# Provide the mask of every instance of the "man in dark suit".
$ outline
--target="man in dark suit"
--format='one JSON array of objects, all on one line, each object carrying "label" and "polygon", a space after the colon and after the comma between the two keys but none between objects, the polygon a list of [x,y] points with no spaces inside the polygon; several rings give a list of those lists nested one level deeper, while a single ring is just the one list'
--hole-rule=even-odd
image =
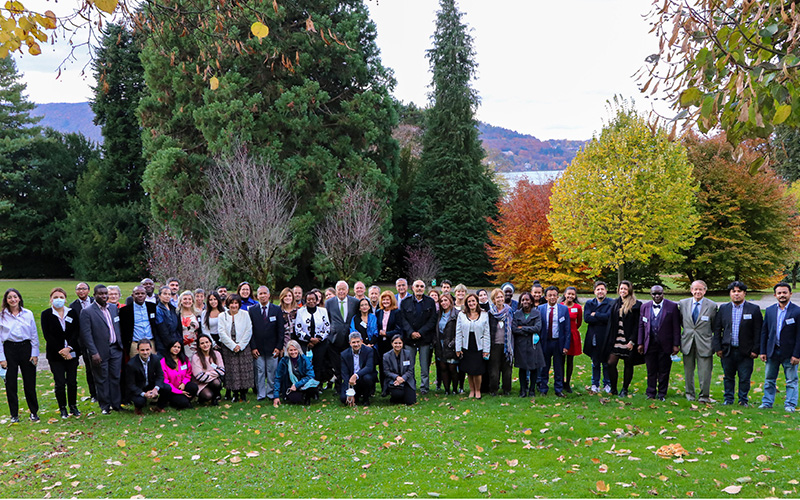
[{"label": "man in dark suit", "polygon": [[340,398],[343,404],[350,406],[362,404],[370,405],[370,397],[374,391],[375,377],[374,350],[368,346],[364,345],[360,332],[352,332],[349,336],[350,347],[341,353],[341,374],[344,382],[341,389]]},{"label": "man in dark suit", "polygon": [[785,378],[786,390],[784,408],[787,413],[793,413],[797,405],[798,397],[798,363],[800,363],[800,342],[797,338],[797,331],[800,320],[800,308],[790,301],[792,292],[789,283],[782,282],[775,285],[773,289],[778,303],[770,306],[766,309],[761,333],[760,352],[760,360],[766,363],[765,374],[764,392],[760,408],[772,408],[775,400],[776,384],[779,368],[783,368]]},{"label": "man in dark suit", "polygon": [[741,406],[749,406],[748,394],[750,389],[750,383],[753,367],[753,361],[758,355],[760,348],[760,337],[763,320],[760,307],[745,300],[747,286],[739,281],[734,281],[728,287],[731,302],[720,305],[714,320],[713,349],[721,359],[724,375],[724,405],[732,405],[734,401],[735,378],[738,374],[739,379],[738,394],[738,401]]},{"label": "man in dark suit", "polygon": [[120,382],[122,355],[122,339],[117,306],[107,303],[108,291],[105,285],[97,284],[94,289],[95,300],[92,305],[81,311],[80,320],[81,340],[84,351],[89,355],[97,393],[97,399],[103,414],[110,414],[111,410],[120,410],[121,401]]},{"label": "man in dark suit", "polygon": [[157,330],[156,315],[156,303],[146,302],[147,296],[145,286],[140,285],[133,288],[130,304],[119,309],[120,325],[123,350],[122,373],[120,380],[121,386],[120,390],[124,401],[128,401],[127,381],[125,373],[128,361],[138,354],[137,345],[138,341],[146,339],[153,342],[154,334]]},{"label": "man in dark suit", "polygon": [[[76,311],[79,316],[81,311],[89,306],[94,302],[94,298],[89,293],[90,289],[88,283],[81,282],[76,285],[76,291],[77,299],[70,304],[69,308]],[[91,359],[86,350],[81,347],[82,356],[86,370],[86,380],[92,402],[97,402],[97,394],[91,368]]]},{"label": "man in dark suit", "polygon": [[664,299],[663,286],[656,285],[651,288],[652,301],[646,302],[641,306],[638,333],[638,352],[644,355],[647,371],[647,381],[646,398],[655,399],[665,400],[668,387],[672,362],[671,356],[679,352],[681,344],[681,317],[677,303]]},{"label": "man in dark suit", "polygon": [[351,320],[358,312],[358,300],[348,295],[350,286],[344,281],[338,281],[335,286],[336,296],[326,300],[325,305],[331,325],[331,333],[325,341],[331,346],[327,350],[326,359],[328,367],[336,377],[335,390],[339,393],[342,386],[341,363],[341,352],[347,348]]},{"label": "man in dark suit", "polygon": [[559,289],[554,286],[548,286],[545,290],[546,303],[541,304],[538,308],[542,321],[541,335],[545,366],[539,370],[538,384],[540,393],[545,396],[548,391],[550,365],[552,361],[554,374],[554,389],[556,397],[566,397],[563,393],[564,369],[564,358],[570,346],[571,338],[571,330],[569,314],[569,310],[564,304],[558,304]]},{"label": "man in dark suit", "polygon": [[428,393],[430,386],[430,367],[432,356],[437,315],[435,301],[425,294],[425,283],[421,280],[415,280],[412,285],[413,295],[405,298],[400,304],[402,330],[406,347],[415,359],[419,353],[421,377],[420,393],[424,395]]},{"label": "man in dark suit", "polygon": [[254,360],[254,370],[256,394],[259,401],[265,399],[274,392],[275,373],[277,368],[278,358],[283,348],[284,342],[284,324],[282,311],[279,306],[270,303],[270,291],[268,287],[262,285],[257,290],[258,306],[252,306],[247,309],[252,325],[252,336],[249,344]]},{"label": "man in dark suit", "polygon": [[607,284],[602,281],[595,281],[594,286],[595,298],[588,300],[583,307],[584,321],[587,325],[583,349],[585,354],[592,358],[592,384],[589,390],[593,393],[598,393],[601,389],[610,394],[611,389],[606,360],[602,360],[601,351],[604,344],[613,302],[607,295]]},{"label": "man in dark suit", "polygon": [[131,358],[126,367],[126,379],[127,395],[134,404],[136,415],[142,415],[142,409],[146,407],[149,402],[153,401],[157,402],[157,406],[153,408],[154,412],[162,413],[169,402],[169,389],[164,382],[163,372],[157,355],[151,355],[152,347],[150,340],[144,339],[137,343],[137,354]]}]

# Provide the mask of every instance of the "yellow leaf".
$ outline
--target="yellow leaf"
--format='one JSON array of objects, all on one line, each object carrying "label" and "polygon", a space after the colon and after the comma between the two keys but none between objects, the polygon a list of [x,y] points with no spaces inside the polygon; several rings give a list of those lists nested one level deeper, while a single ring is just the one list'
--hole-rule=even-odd
[{"label": "yellow leaf", "polygon": [[268,36],[269,32],[269,28],[261,22],[254,22],[251,26],[251,31],[253,35],[259,38],[259,40],[263,39],[264,37]]},{"label": "yellow leaf", "polygon": [[217,77],[211,77],[209,81],[211,90],[216,90],[219,86],[219,81]]},{"label": "yellow leaf", "polygon": [[19,14],[23,12],[24,12],[25,9],[23,5],[18,1],[7,1],[5,5],[5,8],[11,12],[15,14]]},{"label": "yellow leaf", "polygon": [[28,52],[32,55],[37,55],[41,54],[41,49],[38,43],[34,43],[29,46]]},{"label": "yellow leaf", "polygon": [[785,105],[778,106],[774,115],[772,123],[776,125],[783,123],[790,115],[792,110],[792,106],[788,104],[783,104]]},{"label": "yellow leaf", "polygon": [[102,11],[110,14],[114,12],[118,4],[118,0],[94,0],[94,3],[97,8]]},{"label": "yellow leaf", "polygon": [[484,450],[484,448],[478,445],[476,445],[476,450],[479,452],[483,452]]},{"label": "yellow leaf", "polygon": [[116,444],[120,447],[125,447],[126,445],[126,441],[124,440],[118,440]]},{"label": "yellow leaf", "polygon": [[45,20],[41,23],[44,28],[49,29],[55,29],[57,24],[56,25],[57,18],[54,12],[47,10],[44,14]]}]

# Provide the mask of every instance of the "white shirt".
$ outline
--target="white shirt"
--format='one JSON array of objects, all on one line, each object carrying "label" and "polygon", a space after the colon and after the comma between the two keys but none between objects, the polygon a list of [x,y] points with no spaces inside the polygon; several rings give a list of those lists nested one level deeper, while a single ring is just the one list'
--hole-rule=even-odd
[{"label": "white shirt", "polygon": [[552,339],[559,339],[559,323],[558,310],[557,306],[552,306],[548,305],[548,322],[552,310],[552,314],[553,320],[551,325],[549,325],[552,335]]},{"label": "white shirt", "polygon": [[3,343],[7,341],[14,342],[22,342],[27,340],[31,342],[31,357],[39,357],[39,338],[34,316],[30,310],[21,307],[19,314],[15,316],[7,310],[0,311],[0,361],[6,361],[5,354],[3,348]]},{"label": "white shirt", "polygon": [[[353,352],[353,365],[354,363],[353,372],[355,374],[357,374],[360,368],[360,350],[359,353]],[[358,375],[356,375],[357,377],[358,379]]]}]

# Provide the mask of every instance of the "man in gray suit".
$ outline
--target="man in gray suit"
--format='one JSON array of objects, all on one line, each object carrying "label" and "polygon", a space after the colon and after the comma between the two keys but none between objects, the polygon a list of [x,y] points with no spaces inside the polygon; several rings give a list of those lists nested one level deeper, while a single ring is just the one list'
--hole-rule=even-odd
[{"label": "man in gray suit", "polygon": [[91,360],[91,369],[93,374],[97,392],[97,398],[103,415],[109,415],[112,409],[119,411],[121,407],[120,379],[123,354],[121,333],[117,306],[107,303],[108,297],[108,290],[105,285],[99,284],[94,287],[95,302],[88,307],[82,310],[80,316],[80,335],[83,348]]},{"label": "man in gray suit", "polygon": [[359,311],[359,300],[348,295],[350,286],[344,281],[338,281],[335,287],[336,296],[326,300],[325,305],[331,325],[331,331],[328,337],[324,342],[329,342],[326,357],[329,367],[336,377],[335,387],[337,394],[341,392],[341,353],[349,347],[348,341],[350,332],[350,324],[352,319]]},{"label": "man in gray suit", "polygon": [[702,403],[711,403],[715,402],[710,396],[710,388],[713,365],[713,354],[712,343],[713,333],[712,328],[717,309],[716,303],[704,297],[708,287],[703,280],[696,280],[691,285],[692,298],[683,299],[678,303],[682,319],[681,352],[682,350],[685,375],[685,396],[690,401],[695,400],[696,393],[694,379],[696,365],[697,367],[700,390],[698,401]]}]

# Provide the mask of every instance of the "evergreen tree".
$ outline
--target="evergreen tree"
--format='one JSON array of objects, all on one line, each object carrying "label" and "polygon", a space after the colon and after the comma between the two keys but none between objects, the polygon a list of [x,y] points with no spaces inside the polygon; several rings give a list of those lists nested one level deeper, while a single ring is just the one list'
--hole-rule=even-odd
[{"label": "evergreen tree", "polygon": [[93,67],[98,84],[91,105],[95,115],[95,124],[100,125],[104,139],[102,160],[92,162],[78,181],[75,196],[70,199],[69,219],[72,230],[64,240],[65,245],[72,250],[72,267],[77,277],[94,280],[133,280],[141,278],[144,268],[144,240],[147,229],[148,209],[144,191],[141,185],[144,168],[141,133],[137,109],[144,87],[142,66],[139,59],[140,43],[121,25],[107,25]]},{"label": "evergreen tree", "polygon": [[496,205],[500,192],[490,173],[481,162],[485,155],[480,141],[475,112],[479,102],[478,95],[471,85],[476,69],[473,41],[453,0],[441,0],[432,47],[427,54],[433,74],[432,83],[432,106],[426,114],[426,124],[420,168],[410,206],[409,216],[412,233],[431,247],[442,264],[442,278],[476,284],[488,282],[486,274],[490,267],[485,247],[489,241],[490,225],[488,219],[496,216]]}]

